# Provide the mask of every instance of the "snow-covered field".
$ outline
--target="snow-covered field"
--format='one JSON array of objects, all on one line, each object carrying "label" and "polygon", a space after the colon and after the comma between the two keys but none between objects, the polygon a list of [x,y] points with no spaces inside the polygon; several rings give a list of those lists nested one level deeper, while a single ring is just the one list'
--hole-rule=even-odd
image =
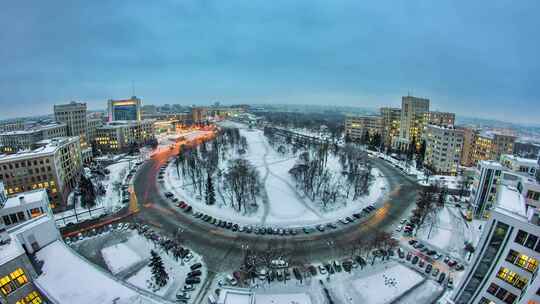
[{"label": "snow-covered field", "polygon": [[120,243],[109,247],[104,248],[101,252],[104,260],[106,263],[108,268],[113,274],[117,274],[142,261],[143,261],[144,257],[139,254],[135,251],[130,248],[124,243]]},{"label": "snow-covered field", "polygon": [[360,297],[357,301],[362,303],[381,304],[391,303],[406,292],[424,280],[423,276],[401,264],[397,264],[393,266],[375,274],[352,281],[352,286],[356,292]]},{"label": "snow-covered field", "polygon": [[[370,204],[381,202],[388,191],[387,181],[375,167],[372,172],[375,177],[369,188],[369,194],[361,197],[355,201],[324,208],[321,204],[315,203],[307,198],[296,189],[295,182],[288,172],[296,162],[296,156],[288,154],[283,155],[275,151],[268,143],[262,131],[255,129],[248,129],[245,125],[239,124],[233,125],[240,128],[240,134],[246,138],[248,143],[248,151],[243,157],[256,167],[265,186],[267,199],[259,199],[259,208],[251,214],[240,214],[223,204],[223,200],[218,193],[217,198],[217,204],[210,206],[206,205],[203,200],[197,199],[197,195],[191,192],[189,186],[184,186],[184,181],[179,177],[174,164],[169,165],[163,185],[164,191],[171,191],[181,200],[185,201],[197,210],[218,218],[243,224],[255,224],[278,225],[284,227],[302,226],[334,221],[358,211]],[[329,166],[339,167],[338,161],[329,159]]]}]

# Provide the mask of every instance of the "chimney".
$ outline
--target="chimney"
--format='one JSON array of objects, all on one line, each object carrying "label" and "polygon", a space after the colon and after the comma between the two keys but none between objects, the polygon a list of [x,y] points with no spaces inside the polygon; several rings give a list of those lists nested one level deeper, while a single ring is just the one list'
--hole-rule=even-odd
[{"label": "chimney", "polygon": [[25,198],[24,195],[22,195],[18,197],[21,205],[24,205],[26,201],[25,202]]}]

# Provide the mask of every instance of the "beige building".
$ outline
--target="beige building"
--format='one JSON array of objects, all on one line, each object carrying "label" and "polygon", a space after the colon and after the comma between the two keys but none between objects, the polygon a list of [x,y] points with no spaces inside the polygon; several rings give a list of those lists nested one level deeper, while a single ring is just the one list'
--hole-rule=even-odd
[{"label": "beige building", "polygon": [[456,129],[453,127],[444,127],[430,124],[426,127],[425,134],[426,147],[425,160],[425,164],[431,168],[436,174],[446,174],[453,175],[457,174],[460,163],[463,140],[463,131]]},{"label": "beige building", "polygon": [[154,120],[143,120],[139,121],[121,121],[109,123],[98,128],[97,127],[96,136],[94,143],[97,149],[103,153],[112,152],[114,153],[127,151],[133,147],[139,147],[155,139]]},{"label": "beige building", "polygon": [[412,143],[419,147],[421,141],[423,130],[427,123],[430,102],[429,99],[421,98],[410,96],[402,96],[402,102],[399,137],[394,143],[394,147],[398,149],[405,150]]},{"label": "beige building", "polygon": [[67,104],[54,105],[54,114],[56,122],[61,122],[67,124],[67,136],[76,136],[80,138],[80,142],[81,154],[84,162],[89,162],[92,158],[92,152],[87,135],[88,122],[87,119],[87,107],[86,103],[81,103],[73,101]]},{"label": "beige building", "polygon": [[95,139],[97,131],[99,127],[103,126],[103,120],[100,118],[90,118],[88,119],[87,120],[87,135],[89,143],[93,143]]},{"label": "beige building", "polygon": [[7,193],[11,195],[26,191],[38,189],[46,189],[52,206],[55,207],[62,207],[66,204],[68,195],[77,184],[82,171],[82,160],[79,137],[61,137],[42,141],[36,144],[40,147],[30,151],[7,155],[0,155],[0,179],[4,183]]},{"label": "beige building", "polygon": [[482,131],[470,128],[461,128],[464,132],[464,145],[462,153],[462,166],[475,166],[480,160],[494,160],[498,161],[504,154],[513,154],[513,145],[517,137],[512,135],[502,133],[493,131]]},{"label": "beige building", "polygon": [[191,110],[191,118],[193,123],[198,123],[203,122],[208,120],[208,108],[204,107],[193,107]]},{"label": "beige building", "polygon": [[345,131],[351,140],[355,141],[362,140],[367,132],[370,137],[376,134],[382,135],[382,117],[377,115],[364,115],[358,116],[354,115],[350,115],[346,117],[345,124]]},{"label": "beige building", "polygon": [[381,107],[380,110],[380,114],[382,118],[382,135],[383,141],[385,146],[389,147],[399,136],[400,128],[401,112],[401,108]]}]

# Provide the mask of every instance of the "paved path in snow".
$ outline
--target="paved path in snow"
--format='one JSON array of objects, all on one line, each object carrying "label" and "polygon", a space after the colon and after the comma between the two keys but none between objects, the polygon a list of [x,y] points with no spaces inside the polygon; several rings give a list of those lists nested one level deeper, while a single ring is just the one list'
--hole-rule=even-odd
[{"label": "paved path in snow", "polygon": [[264,187],[263,186],[261,197],[262,195],[262,202],[264,209],[264,211],[262,219],[262,224],[265,224],[268,216],[269,215],[270,207],[269,201],[268,194],[266,190],[266,185],[268,177],[270,173],[269,165],[267,159],[267,157],[269,153],[269,149],[266,143],[263,138],[263,145],[265,149],[265,153],[263,156],[263,160],[265,171],[262,183],[263,183]]}]

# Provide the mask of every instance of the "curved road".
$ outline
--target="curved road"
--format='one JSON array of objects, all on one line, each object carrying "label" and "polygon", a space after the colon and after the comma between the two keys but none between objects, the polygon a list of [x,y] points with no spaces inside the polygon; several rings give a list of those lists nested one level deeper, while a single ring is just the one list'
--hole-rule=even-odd
[{"label": "curved road", "polygon": [[258,251],[273,250],[278,250],[289,259],[291,264],[326,260],[343,256],[350,252],[351,245],[360,239],[367,239],[373,235],[373,231],[382,230],[391,231],[396,224],[401,218],[405,217],[410,205],[414,203],[418,186],[400,171],[382,160],[373,158],[372,162],[385,176],[389,182],[390,191],[385,202],[365,220],[361,222],[357,221],[346,226],[340,225],[340,229],[333,230],[322,233],[316,232],[307,235],[302,232],[295,236],[258,235],[234,232],[216,227],[193,217],[174,207],[160,195],[160,190],[156,180],[161,165],[165,163],[169,157],[178,154],[178,148],[172,150],[168,150],[156,155],[142,165],[134,181],[134,187],[140,210],[136,217],[137,221],[146,223],[172,235],[180,231],[182,242],[197,252],[203,255],[210,271],[214,272],[229,271],[237,268],[241,263],[245,248]]}]

